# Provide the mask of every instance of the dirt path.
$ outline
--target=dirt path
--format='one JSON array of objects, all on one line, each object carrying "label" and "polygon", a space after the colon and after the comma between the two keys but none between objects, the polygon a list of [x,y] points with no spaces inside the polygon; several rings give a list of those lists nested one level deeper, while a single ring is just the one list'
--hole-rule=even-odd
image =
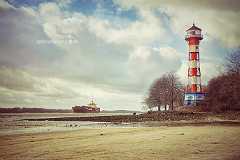
[{"label": "dirt path", "polygon": [[138,159],[142,160],[165,159],[173,160],[190,159],[199,159],[204,160],[215,159],[240,159],[240,127],[234,126],[186,126],[182,127],[169,127],[125,128],[114,128],[92,129],[81,129],[77,131],[65,132],[48,133],[5,136],[0,136],[0,159],[18,160],[47,159],[76,159],[99,160],[103,159],[110,160],[119,160],[130,159],[134,160]]}]

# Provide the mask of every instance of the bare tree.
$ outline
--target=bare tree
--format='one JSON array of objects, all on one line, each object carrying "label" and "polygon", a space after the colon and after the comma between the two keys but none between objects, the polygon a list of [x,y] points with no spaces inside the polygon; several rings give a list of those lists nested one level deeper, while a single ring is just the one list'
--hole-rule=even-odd
[{"label": "bare tree", "polygon": [[237,50],[229,55],[227,57],[226,69],[228,73],[233,74],[240,74],[240,49]]},{"label": "bare tree", "polygon": [[240,96],[240,74],[224,74],[210,80],[209,84],[208,85],[208,93],[206,98],[207,104],[207,106],[210,110],[219,112],[220,111],[239,110],[240,110],[240,100],[239,102]]},{"label": "bare tree", "polygon": [[177,105],[182,105],[183,101],[184,94],[184,90],[181,83],[179,81],[178,77],[173,73],[169,73],[165,76],[167,76],[168,82],[167,88],[169,88],[170,94],[168,96],[168,101],[170,102],[170,106],[171,110],[174,110],[174,103],[179,104]]},{"label": "bare tree", "polygon": [[158,111],[160,111],[160,108],[163,103],[162,100],[161,96],[161,92],[158,91],[162,90],[161,87],[162,87],[160,82],[161,80],[159,79],[155,81],[151,86],[149,90],[149,94],[147,98],[145,98],[145,104],[151,109],[157,107],[158,107]]},{"label": "bare tree", "polygon": [[174,73],[168,73],[166,74],[165,74],[154,82],[151,86],[149,90],[149,94],[147,98],[145,100],[145,104],[150,108],[158,107],[159,112],[160,111],[160,107],[163,106],[165,107],[165,111],[168,104],[169,105],[171,110],[175,109],[174,108],[174,104],[178,104],[182,102],[183,91],[181,86],[177,77]]},{"label": "bare tree", "polygon": [[238,49],[238,50],[234,52],[227,57],[227,61],[225,66],[226,68],[226,73],[223,74],[211,79],[208,84],[208,93],[205,101],[207,105],[206,104],[207,109],[218,112],[223,111],[236,110],[240,110],[240,100],[239,102],[240,96],[240,49]]}]

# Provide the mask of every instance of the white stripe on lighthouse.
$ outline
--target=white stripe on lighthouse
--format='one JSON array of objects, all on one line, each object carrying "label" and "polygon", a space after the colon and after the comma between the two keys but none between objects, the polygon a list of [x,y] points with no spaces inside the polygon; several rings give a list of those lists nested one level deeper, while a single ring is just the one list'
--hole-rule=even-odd
[{"label": "white stripe on lighthouse", "polygon": [[198,65],[199,61],[194,60],[190,60],[192,61],[189,61],[189,67],[192,68],[198,68]]},{"label": "white stripe on lighthouse", "polygon": [[199,52],[199,45],[189,45],[189,52]]},{"label": "white stripe on lighthouse", "polygon": [[198,84],[198,78],[196,76],[192,76],[191,79],[192,84]]},{"label": "white stripe on lighthouse", "polygon": [[200,82],[198,86],[197,84],[197,92],[201,92],[201,89]]}]

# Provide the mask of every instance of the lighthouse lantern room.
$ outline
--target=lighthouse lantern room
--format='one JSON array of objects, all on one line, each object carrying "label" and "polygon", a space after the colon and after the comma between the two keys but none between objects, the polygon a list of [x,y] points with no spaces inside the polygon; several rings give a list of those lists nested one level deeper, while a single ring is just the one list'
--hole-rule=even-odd
[{"label": "lighthouse lantern room", "polygon": [[184,101],[186,106],[187,105],[196,106],[199,102],[203,100],[205,95],[202,91],[201,80],[200,60],[199,51],[199,44],[200,42],[203,38],[201,33],[201,29],[195,26],[195,24],[193,24],[193,26],[186,31],[187,33],[185,37],[186,42],[187,41],[189,49],[188,56],[188,83],[185,92],[185,96]]}]

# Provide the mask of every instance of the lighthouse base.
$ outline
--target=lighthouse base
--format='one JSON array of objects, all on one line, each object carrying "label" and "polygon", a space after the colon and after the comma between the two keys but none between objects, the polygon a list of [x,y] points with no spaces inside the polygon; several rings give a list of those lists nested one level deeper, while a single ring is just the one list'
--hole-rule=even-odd
[{"label": "lighthouse base", "polygon": [[202,101],[203,101],[206,95],[207,94],[203,93],[197,92],[199,93],[185,93],[184,100],[184,104],[188,106],[196,106]]}]

